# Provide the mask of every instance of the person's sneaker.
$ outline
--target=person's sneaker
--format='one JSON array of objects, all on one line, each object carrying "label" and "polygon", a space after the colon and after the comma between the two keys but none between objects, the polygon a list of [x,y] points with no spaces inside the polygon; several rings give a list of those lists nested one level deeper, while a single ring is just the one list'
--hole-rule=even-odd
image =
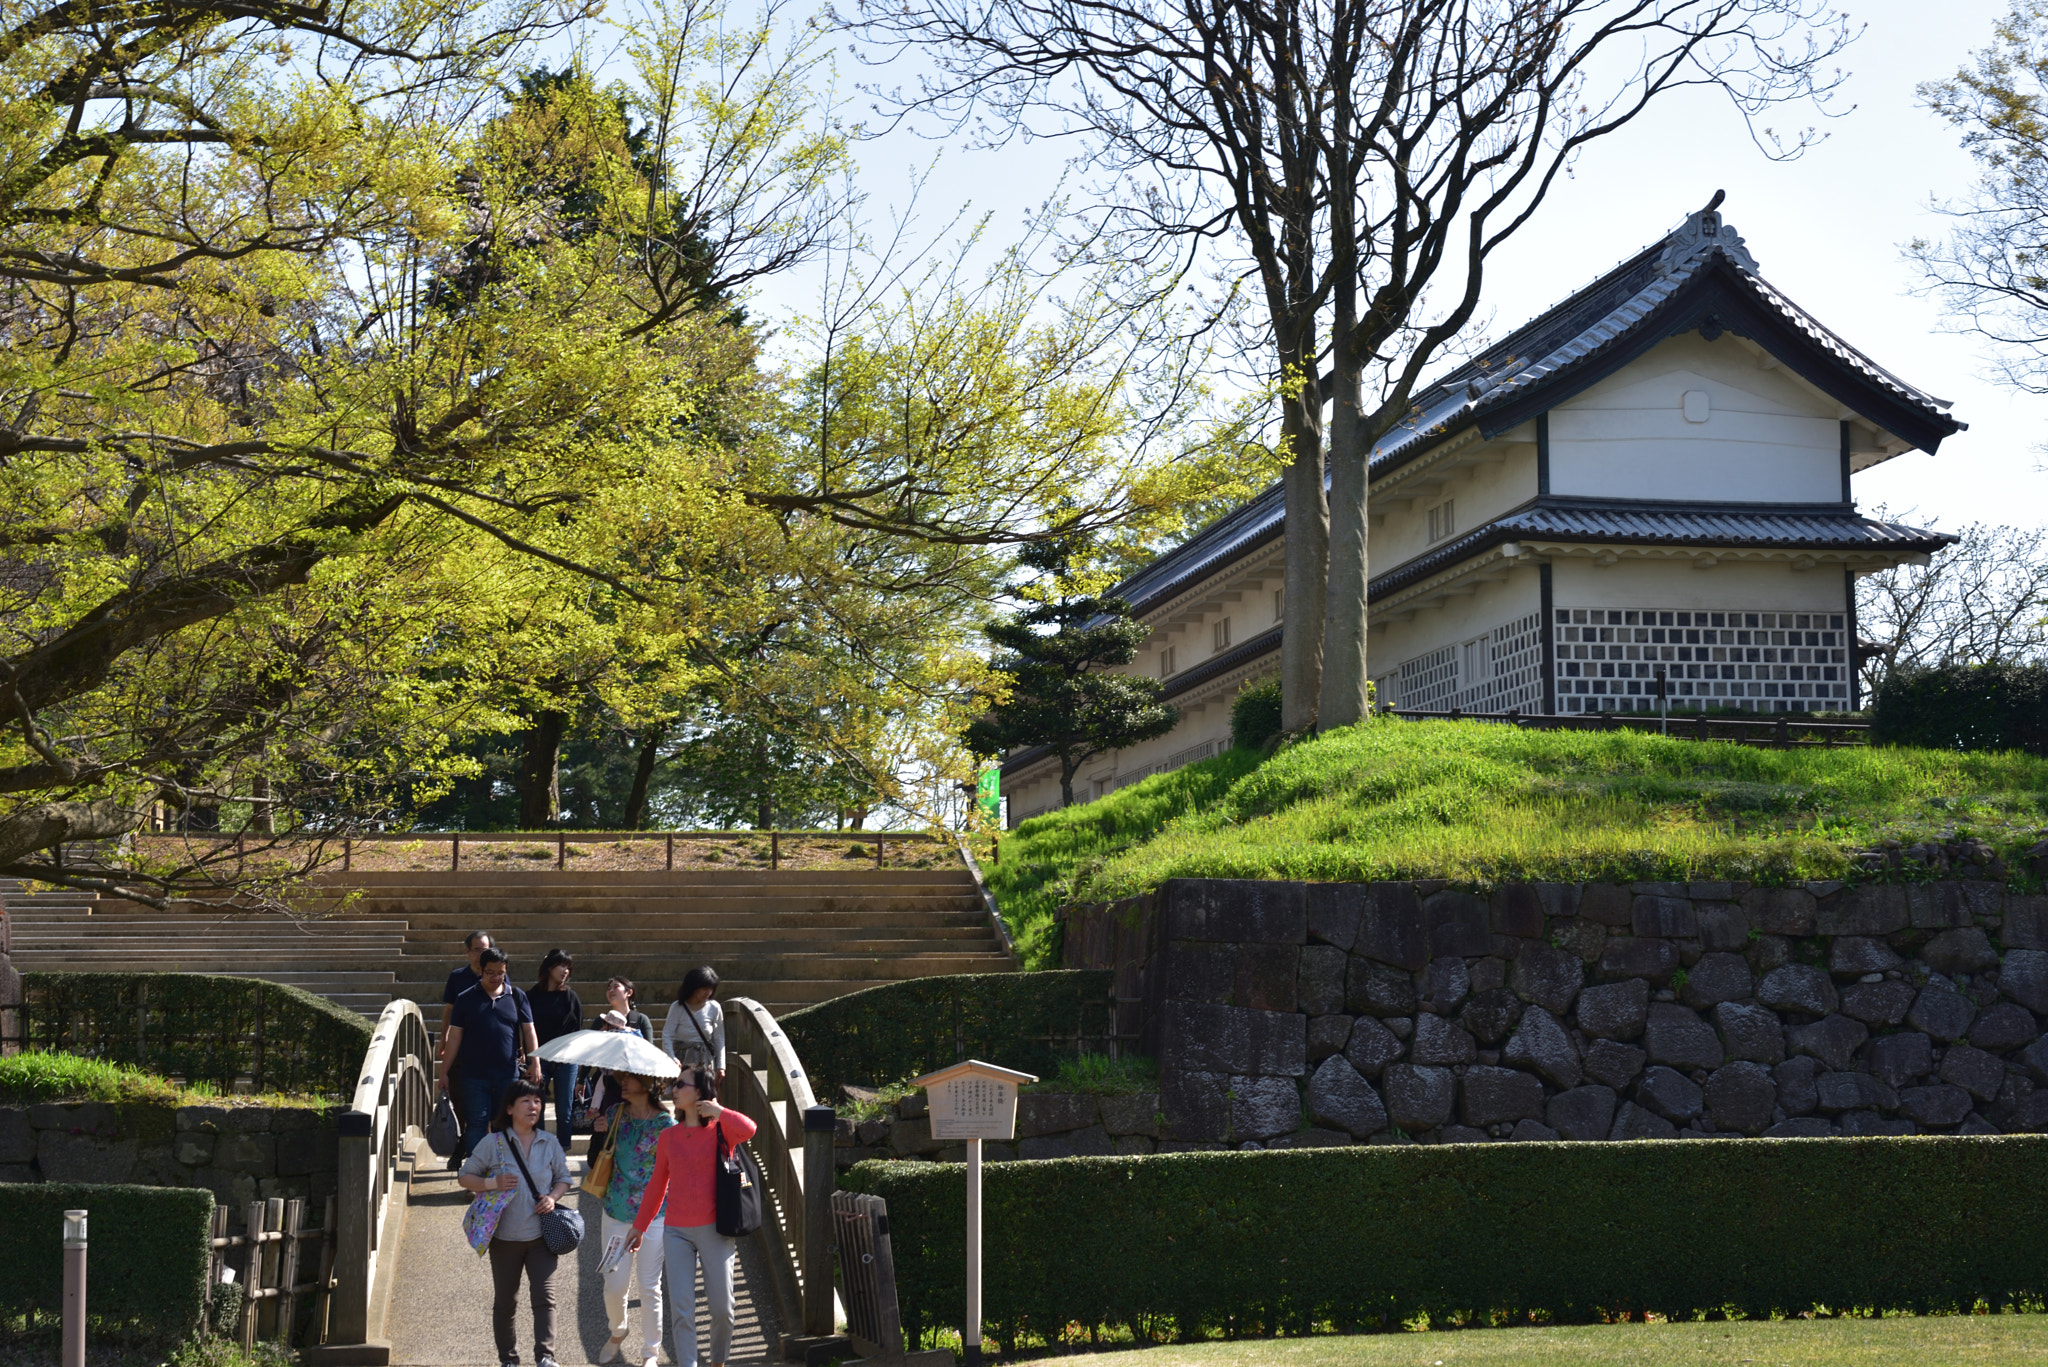
[{"label": "person's sneaker", "polygon": [[536,1367],[558,1367],[556,1361],[550,1356],[543,1356],[537,1359]]},{"label": "person's sneaker", "polygon": [[610,1339],[600,1350],[595,1361],[599,1364],[607,1364],[619,1359],[622,1339]]},{"label": "person's sneaker", "polygon": [[660,1367],[660,1360],[658,1355],[650,1354],[645,1357],[642,1367]]}]

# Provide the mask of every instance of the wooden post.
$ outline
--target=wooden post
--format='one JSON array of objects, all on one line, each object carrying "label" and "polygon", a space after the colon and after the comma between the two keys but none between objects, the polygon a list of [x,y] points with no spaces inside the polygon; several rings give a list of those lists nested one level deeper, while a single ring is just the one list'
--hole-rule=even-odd
[{"label": "wooden post", "polygon": [[559,871],[565,869],[566,857],[566,835],[564,831],[558,830],[558,852],[557,867]]},{"label": "wooden post", "polygon": [[966,1304],[963,1331],[963,1360],[967,1367],[982,1367],[982,1142],[978,1137],[966,1140],[967,1154],[966,1187]]},{"label": "wooden post", "polygon": [[[260,1246],[261,1287],[267,1291],[283,1285],[280,1279],[283,1250],[282,1241],[268,1241]],[[277,1302],[283,1297],[265,1296],[258,1309],[256,1332],[259,1339],[273,1339],[277,1336],[279,1308]],[[267,1234],[282,1232],[285,1224],[285,1201],[274,1197],[265,1201],[264,1228]]]},{"label": "wooden post", "polygon": [[771,848],[771,870],[779,869],[779,834],[771,830],[770,834]]},{"label": "wooden post", "polygon": [[260,1237],[265,1225],[265,1203],[257,1200],[246,1207],[244,1239],[245,1254],[243,1272],[244,1293],[239,1338],[244,1352],[252,1351],[254,1345],[259,1301],[257,1294],[262,1285],[263,1249]]},{"label": "wooden post", "polygon": [[343,843],[343,873],[351,871],[352,857],[352,838],[345,837]]},{"label": "wooden post", "polygon": [[1782,712],[1776,719],[1774,730],[1774,747],[1781,750],[1789,748],[1789,729],[1788,720]]},{"label": "wooden post", "polygon": [[338,1195],[334,1226],[334,1265],[353,1271],[337,1280],[330,1295],[328,1342],[342,1344],[360,1344],[367,1341],[369,1284],[366,1274],[372,1250],[377,1155],[372,1151],[373,1116],[350,1111],[338,1118]]},{"label": "wooden post", "polygon": [[1696,721],[1697,733],[1696,740],[1704,742],[1710,738],[1709,725],[1709,718],[1703,709],[1698,716]]},{"label": "wooden post", "polygon": [[877,831],[875,841],[876,867],[879,872],[884,866],[883,836]]},{"label": "wooden post", "polygon": [[674,867],[674,836],[671,832],[666,839],[666,870],[672,872]]},{"label": "wooden post", "polygon": [[803,1116],[803,1220],[802,1301],[803,1333],[807,1336],[830,1336],[834,1330],[834,1313],[831,1244],[832,1222],[832,1198],[835,1180],[834,1153],[836,1114],[831,1106],[806,1107]]},{"label": "wooden post", "polygon": [[285,1203],[283,1219],[284,1240],[281,1251],[278,1285],[280,1289],[279,1305],[275,1317],[274,1339],[289,1349],[293,1341],[296,1317],[298,1276],[301,1242],[302,1202],[296,1198]]},{"label": "wooden post", "polygon": [[452,837],[451,844],[451,872],[459,872],[460,858],[461,838],[459,834]]}]

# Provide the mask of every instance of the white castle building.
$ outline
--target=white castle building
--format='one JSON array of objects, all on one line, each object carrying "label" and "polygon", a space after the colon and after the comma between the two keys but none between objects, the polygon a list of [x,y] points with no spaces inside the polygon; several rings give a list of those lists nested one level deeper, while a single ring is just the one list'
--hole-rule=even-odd
[{"label": "white castle building", "polygon": [[[1858,574],[1926,559],[1954,537],[1859,516],[1852,497],[1852,475],[1915,448],[1931,453],[1962,425],[1942,402],[1900,380],[1842,340],[1763,279],[1741,237],[1710,207],[1420,394],[1414,417],[1374,448],[1369,480],[1369,651],[1379,702],[1409,709],[1558,713],[1654,710],[1654,675],[1665,672],[1671,710],[1811,711],[1856,708],[1854,580]],[[1159,676],[1181,719],[1168,736],[1095,759],[1075,777],[1079,801],[1217,753],[1229,744],[1229,704],[1245,684],[1278,672],[1285,525],[1282,491],[1276,486],[1145,567],[1115,590],[1154,631],[1129,671]],[[1059,806],[1058,760],[1035,748],[1008,756],[1001,774],[1011,824]]]}]

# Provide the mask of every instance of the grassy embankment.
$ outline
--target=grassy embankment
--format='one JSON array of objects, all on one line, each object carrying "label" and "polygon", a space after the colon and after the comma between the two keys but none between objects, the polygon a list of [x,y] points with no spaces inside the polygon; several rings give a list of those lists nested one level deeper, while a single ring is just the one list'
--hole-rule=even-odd
[{"label": "grassy embankment", "polygon": [[317,1097],[275,1093],[252,1096],[237,1095],[226,1097],[210,1084],[184,1085],[159,1075],[131,1067],[65,1053],[32,1051],[0,1058],[0,1104],[22,1105],[39,1103],[91,1101],[118,1104],[195,1105],[222,1102],[271,1106],[328,1106],[333,1102]]},{"label": "grassy embankment", "polygon": [[1811,879],[1912,876],[1860,873],[1852,857],[1883,842],[1975,835],[2010,857],[2033,843],[2048,820],[2048,760],[2019,753],[1964,753],[1887,747],[1773,750],[1631,732],[1544,732],[1471,722],[1409,722],[1385,719],[1328,734],[1266,758],[1237,750],[1082,805],[1030,820],[1006,836],[988,879],[1031,967],[1051,967],[1053,913],[1062,904],[1133,896],[1174,877],[1340,880],[1441,879],[1477,888],[1515,880],[1603,881],[1726,878],[1781,885]]}]

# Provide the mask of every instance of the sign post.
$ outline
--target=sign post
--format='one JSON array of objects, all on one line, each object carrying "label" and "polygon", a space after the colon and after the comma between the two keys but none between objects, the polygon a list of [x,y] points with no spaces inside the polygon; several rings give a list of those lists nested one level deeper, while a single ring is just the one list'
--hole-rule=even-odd
[{"label": "sign post", "polygon": [[926,1089],[932,1139],[965,1139],[967,1151],[966,1196],[966,1310],[963,1328],[963,1358],[968,1367],[980,1367],[982,1311],[981,1255],[982,1249],[982,1139],[1011,1140],[1014,1136],[1019,1085],[1038,1080],[1032,1075],[971,1059],[917,1079],[911,1084]]}]

